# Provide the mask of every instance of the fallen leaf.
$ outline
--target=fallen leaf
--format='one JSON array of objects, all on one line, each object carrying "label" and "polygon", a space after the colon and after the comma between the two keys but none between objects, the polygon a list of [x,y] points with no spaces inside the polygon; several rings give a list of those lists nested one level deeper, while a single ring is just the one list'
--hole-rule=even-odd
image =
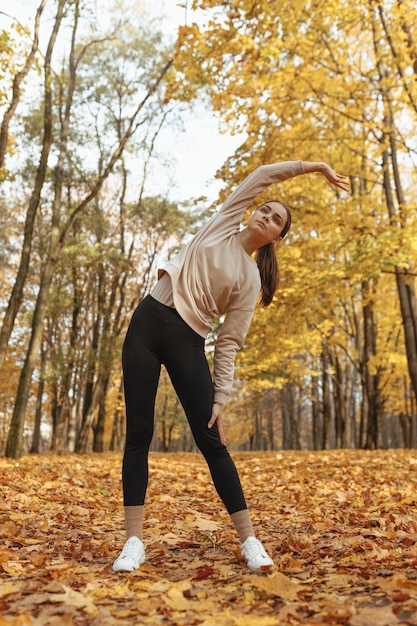
[{"label": "fallen leaf", "polygon": [[214,573],[214,569],[212,568],[208,568],[204,569],[201,569],[197,570],[196,574],[194,575],[192,580],[198,580],[209,577],[210,576]]},{"label": "fallen leaf", "polygon": [[276,572],[268,577],[260,577],[254,581],[254,585],[259,589],[261,589],[272,595],[274,595],[286,600],[292,601],[298,599],[298,593],[304,588],[296,582],[292,581],[290,578],[279,572]]},{"label": "fallen leaf", "polygon": [[246,616],[235,617],[234,624],[237,626],[276,626],[280,623],[276,621],[278,619],[274,616],[262,616],[260,617]]},{"label": "fallen leaf", "polygon": [[34,623],[30,615],[24,614],[26,615],[20,615],[16,617],[11,619],[7,619],[4,617],[0,616],[0,626],[33,626]]},{"label": "fallen leaf", "polygon": [[352,617],[348,622],[349,626],[394,626],[399,623],[399,621],[392,611],[391,607],[374,608],[368,608],[360,609],[357,614]]},{"label": "fallen leaf", "polygon": [[184,597],[184,590],[191,588],[189,587],[191,586],[182,584],[177,584],[172,586],[171,586],[163,597],[163,601],[171,608],[177,611],[188,611],[190,607],[190,601]]},{"label": "fallen leaf", "polygon": [[12,594],[16,593],[20,591],[20,586],[18,585],[19,584],[6,582],[7,583],[1,583],[0,586],[0,597],[5,597]]},{"label": "fallen leaf", "polygon": [[61,602],[67,606],[72,606],[76,608],[80,608],[84,609],[88,613],[96,613],[97,609],[96,607],[89,597],[87,597],[83,594],[64,585],[64,593],[59,593],[49,594],[49,602]]}]

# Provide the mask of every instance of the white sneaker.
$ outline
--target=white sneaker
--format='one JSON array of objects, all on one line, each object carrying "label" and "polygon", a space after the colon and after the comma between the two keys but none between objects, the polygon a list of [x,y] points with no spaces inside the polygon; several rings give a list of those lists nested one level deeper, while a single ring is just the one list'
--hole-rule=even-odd
[{"label": "white sneaker", "polygon": [[248,537],[241,546],[241,550],[243,557],[246,559],[248,568],[254,571],[268,571],[274,564],[273,560],[268,556],[260,541],[254,537]]},{"label": "white sneaker", "polygon": [[113,571],[117,572],[122,571],[126,571],[130,572],[141,567],[139,566],[145,562],[145,551],[143,543],[138,537],[132,535],[126,542],[120,555],[113,563]]}]

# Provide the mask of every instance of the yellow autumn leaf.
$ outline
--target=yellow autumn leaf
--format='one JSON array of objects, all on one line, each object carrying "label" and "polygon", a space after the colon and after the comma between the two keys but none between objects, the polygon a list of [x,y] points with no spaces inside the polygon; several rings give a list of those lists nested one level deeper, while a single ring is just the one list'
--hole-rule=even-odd
[{"label": "yellow autumn leaf", "polygon": [[78,591],[75,590],[70,587],[63,585],[64,593],[58,593],[50,594],[49,598],[50,602],[58,603],[60,602],[67,606],[71,606],[77,608],[81,608],[89,614],[94,614],[98,612],[97,608],[91,599],[91,598]]},{"label": "yellow autumn leaf", "polygon": [[271,575],[266,577],[261,577],[253,583],[257,588],[261,589],[269,594],[277,596],[285,600],[293,601],[298,599],[298,594],[303,588],[300,584],[294,581],[280,572],[276,572]]}]

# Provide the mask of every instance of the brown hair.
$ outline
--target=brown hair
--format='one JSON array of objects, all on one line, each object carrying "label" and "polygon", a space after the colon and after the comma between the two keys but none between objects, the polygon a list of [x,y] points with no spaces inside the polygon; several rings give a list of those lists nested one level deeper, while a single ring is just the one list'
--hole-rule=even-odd
[{"label": "brown hair", "polygon": [[[259,270],[261,281],[261,304],[266,307],[270,305],[279,283],[279,266],[276,254],[275,244],[271,243],[263,246],[256,251],[255,259]],[[280,201],[274,200],[268,202],[278,202],[285,208],[287,215],[287,219],[280,236],[282,239],[288,232],[292,223],[291,214],[289,208]]]}]

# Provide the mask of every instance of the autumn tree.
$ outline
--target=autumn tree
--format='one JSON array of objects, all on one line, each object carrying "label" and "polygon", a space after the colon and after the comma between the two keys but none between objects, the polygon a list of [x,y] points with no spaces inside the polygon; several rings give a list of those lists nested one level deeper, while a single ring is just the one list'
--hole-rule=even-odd
[{"label": "autumn tree", "polygon": [[[43,106],[44,110],[42,142],[36,174],[33,184],[32,191],[26,213],[24,231],[20,260],[18,270],[8,302],[0,331],[0,371],[5,358],[9,341],[18,312],[22,302],[24,288],[29,268],[35,219],[39,207],[41,191],[45,181],[48,161],[52,142],[52,92],[51,88],[52,72],[52,57],[56,41],[62,23],[66,2],[61,0],[57,4],[57,8],[53,27],[48,42],[43,66],[44,76],[44,83]],[[36,17],[34,42],[31,51],[23,68],[15,76],[13,81],[12,98],[3,118],[1,132],[1,149],[5,152],[9,133],[10,120],[16,109],[19,99],[21,82],[29,71],[37,46],[38,40],[39,20],[45,3],[42,2],[38,9]]]},{"label": "autumn tree", "polygon": [[[241,373],[253,381],[255,375],[273,386],[283,387],[289,381],[303,389],[315,389],[320,396],[313,404],[315,426],[320,429],[320,447],[345,444],[347,431],[357,446],[375,447],[381,444],[380,425],[386,407],[386,377],[394,374],[391,364],[378,357],[394,342],[378,330],[391,315],[381,292],[381,284],[399,305],[404,338],[395,345],[398,352],[405,346],[411,386],[415,388],[416,315],[413,276],[416,224],[413,209],[415,204],[412,129],[416,120],[415,41],[416,7],[409,1],[390,4],[381,2],[339,3],[336,11],[332,0],[315,3],[291,3],[283,7],[264,1],[255,3],[200,0],[193,4],[206,19],[181,28],[176,69],[170,84],[172,97],[194,98],[199,87],[207,92],[224,125],[234,131],[245,130],[248,139],[218,173],[229,185],[236,183],[260,163],[292,159],[327,161],[352,178],[352,197],[347,199],[317,180],[298,178],[273,191],[293,209],[295,224],[287,244],[278,248],[285,275],[276,303],[266,315],[258,311],[247,343],[255,357],[243,355]],[[306,385],[306,379],[316,379],[318,385]],[[360,397],[360,407],[351,399]],[[360,389],[352,392],[352,383]]]},{"label": "autumn tree", "polygon": [[[41,0],[35,15],[32,45],[28,54],[23,56],[24,60],[21,67],[16,67],[13,73],[11,95],[7,98],[7,102],[1,122],[0,131],[0,171],[4,165],[5,157],[9,142],[9,132],[10,122],[14,114],[19,103],[23,83],[35,61],[38,50],[40,21],[46,4],[46,0]],[[16,57],[15,41],[11,46],[10,35],[8,31],[4,30],[2,34],[2,43],[1,48],[3,54],[9,52],[14,48],[13,52]],[[22,34],[26,30],[18,23],[14,22],[10,26]],[[8,64],[7,70],[10,74],[10,65]],[[3,64],[5,65],[3,56]]]},{"label": "autumn tree", "polygon": [[[19,383],[6,450],[7,456],[18,456],[22,449],[22,435],[32,378],[39,356],[43,325],[53,278],[66,241],[74,225],[95,202],[129,143],[144,129],[140,142],[149,145],[165,113],[160,101],[162,80],[171,62],[156,33],[146,35],[146,28],[135,31],[126,17],[116,33],[110,30],[103,39],[117,59],[109,67],[114,70],[112,82],[102,68],[95,68],[97,79],[94,87],[83,79],[82,73],[95,54],[99,54],[104,42],[94,37],[78,41],[81,15],[81,8],[77,2],[67,6],[64,0],[57,2],[57,14],[45,64],[45,103],[43,110],[45,129],[41,154],[42,165],[37,169],[30,220],[32,230],[38,205],[42,202],[48,221],[45,231],[44,245],[46,253],[41,263],[39,285],[33,316],[28,348]],[[60,75],[53,77],[51,71],[53,44],[64,16],[71,25],[70,51]],[[75,174],[85,157],[87,162],[96,160],[98,166],[75,176],[69,176],[70,172]],[[58,158],[48,181],[46,176],[52,145]],[[84,131],[84,142],[88,135],[97,147],[94,152],[92,144],[77,143]],[[121,63],[121,52],[125,50],[125,68]],[[108,94],[116,93],[111,108]],[[90,107],[90,122],[84,117]],[[103,54],[102,64],[111,63]],[[123,70],[127,78],[121,81]]]}]

